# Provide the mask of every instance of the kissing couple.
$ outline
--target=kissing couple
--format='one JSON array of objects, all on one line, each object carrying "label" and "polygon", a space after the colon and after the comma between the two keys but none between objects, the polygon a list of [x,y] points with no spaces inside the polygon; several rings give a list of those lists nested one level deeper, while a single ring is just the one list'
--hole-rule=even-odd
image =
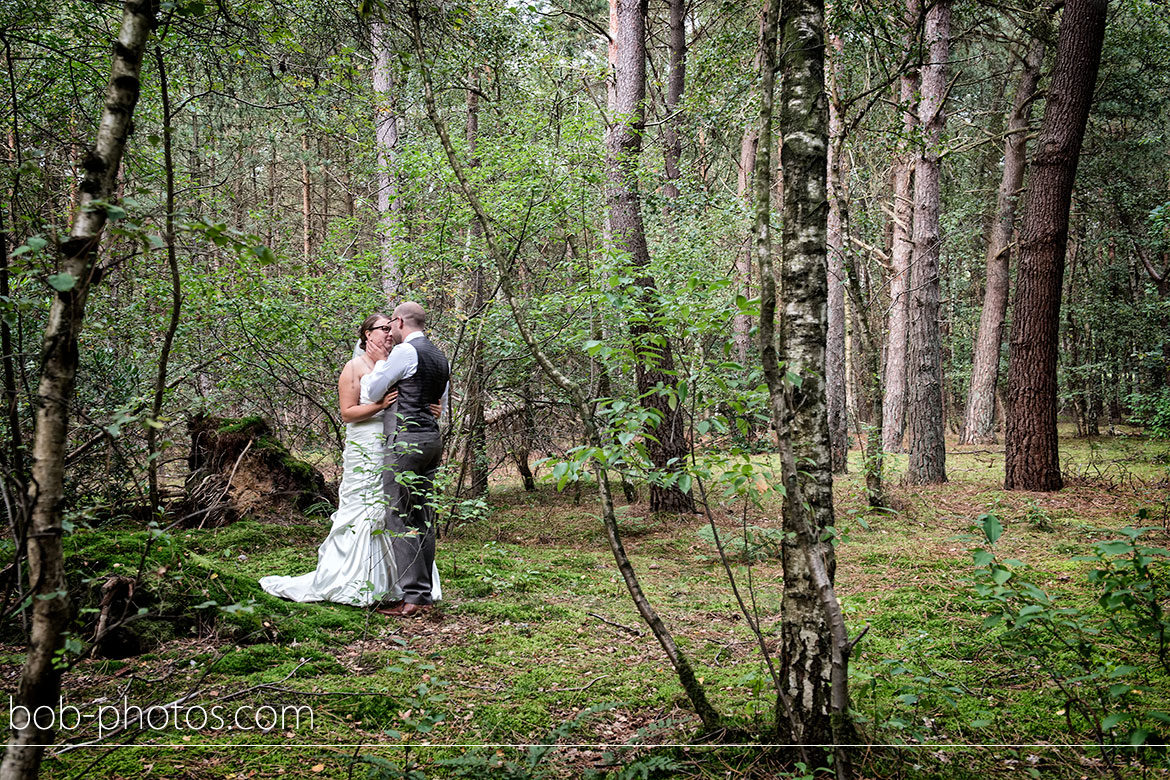
[{"label": "kissing couple", "polygon": [[319,547],[317,570],[298,576],[267,576],[258,581],[266,593],[299,602],[328,601],[375,608],[382,614],[405,618],[423,616],[442,595],[434,561],[435,527],[431,493],[443,450],[438,420],[449,399],[449,366],[444,353],[425,336],[425,310],[416,302],[402,302],[389,317],[375,313],[362,322],[354,355],[341,372],[338,386],[341,416],[347,427],[338,504],[328,535]]}]

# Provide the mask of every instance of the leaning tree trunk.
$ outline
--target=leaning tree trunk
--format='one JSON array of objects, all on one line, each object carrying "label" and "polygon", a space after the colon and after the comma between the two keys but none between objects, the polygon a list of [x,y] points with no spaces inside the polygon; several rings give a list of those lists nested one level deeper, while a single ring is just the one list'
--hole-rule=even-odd
[{"label": "leaning tree trunk", "polygon": [[[154,4],[148,0],[133,0],[124,4],[122,23],[115,45],[112,70],[96,140],[86,157],[77,208],[69,238],[59,246],[60,257],[54,295],[44,336],[29,498],[31,513],[27,546],[31,626],[30,641],[17,692],[17,703],[31,714],[41,707],[52,709],[58,704],[62,671],[54,664],[56,654],[61,651],[70,609],[62,546],[64,454],[69,412],[79,362],[78,341],[90,287],[101,280],[102,270],[97,264],[99,243],[108,217],[102,204],[114,197],[118,172],[139,94],[141,61],[153,23]],[[45,747],[55,738],[52,729],[40,729],[30,718],[19,724],[14,716],[8,747],[0,764],[0,780],[36,778]]]},{"label": "leaning tree trunk", "polygon": [[1005,432],[1005,488],[1011,490],[1059,490],[1062,486],[1056,431],[1058,330],[1071,198],[1083,135],[1090,110],[1104,36],[1107,0],[1069,0],[1063,12],[1053,73],[1020,230],[1020,256],[1009,349],[1008,399]]},{"label": "leaning tree trunk", "polygon": [[945,482],[945,435],[940,340],[940,179],[939,164],[944,123],[944,107],[950,26],[950,0],[940,0],[927,11],[925,33],[930,59],[922,67],[919,121],[924,131],[923,144],[916,163],[914,191],[914,256],[910,276],[911,280],[907,378],[907,421],[910,454],[907,481],[914,485]]},{"label": "leaning tree trunk", "polygon": [[1002,176],[997,195],[996,215],[989,238],[986,256],[986,282],[983,306],[974,351],[972,371],[961,444],[990,444],[996,442],[995,425],[995,393],[999,375],[999,361],[1008,300],[1010,252],[1018,191],[1022,185],[1025,167],[1027,134],[1032,103],[1036,92],[1046,43],[1038,36],[1027,52],[1007,129],[1004,148]]},{"label": "leaning tree trunk", "polygon": [[403,283],[401,263],[401,204],[398,164],[399,144],[399,119],[397,111],[396,87],[393,75],[393,53],[390,47],[390,25],[379,20],[373,26],[373,43],[375,62],[373,72],[373,85],[377,98],[375,125],[375,136],[378,158],[378,209],[381,238],[383,289],[386,301],[393,307],[401,293]]},{"label": "leaning tree trunk", "polygon": [[893,188],[893,226],[891,251],[890,308],[888,316],[882,428],[884,449],[889,452],[902,452],[905,429],[907,378],[907,357],[910,271],[912,256],[914,157],[910,150],[910,140],[918,122],[916,105],[919,82],[919,72],[912,56],[912,49],[921,8],[920,0],[906,0],[904,23],[906,27],[905,44],[907,67],[900,78],[899,100],[903,115],[903,135],[899,142],[899,157],[895,164]]},{"label": "leaning tree trunk", "polygon": [[[639,0],[611,0],[611,61],[614,69],[611,96],[611,124],[606,134],[607,160],[606,201],[612,240],[616,248],[628,255],[637,275],[635,283],[640,290],[640,314],[630,329],[639,357],[635,370],[638,391],[643,407],[654,411],[659,421],[653,435],[647,437],[647,450],[653,466],[662,472],[673,468],[669,464],[682,462],[689,451],[684,425],[682,404],[671,405],[668,398],[654,389],[660,386],[673,387],[676,383],[673,349],[670,341],[651,324],[658,306],[656,282],[650,271],[650,259],[642,217],[637,166],[641,148],[646,67],[645,28],[645,8]],[[671,486],[651,484],[651,511],[694,512],[693,494]]]}]

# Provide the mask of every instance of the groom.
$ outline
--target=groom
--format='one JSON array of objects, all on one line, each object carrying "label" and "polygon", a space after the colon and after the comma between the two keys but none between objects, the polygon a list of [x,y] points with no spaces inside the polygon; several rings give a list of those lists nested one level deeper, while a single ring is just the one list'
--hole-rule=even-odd
[{"label": "groom", "polygon": [[396,347],[384,360],[374,354],[378,362],[370,375],[369,397],[381,399],[392,386],[398,386],[397,415],[385,414],[384,419],[387,435],[384,489],[389,500],[384,528],[393,535],[392,547],[403,597],[402,601],[380,612],[397,617],[412,617],[424,614],[432,608],[432,574],[435,546],[434,510],[431,504],[433,481],[441,460],[442,445],[438,422],[427,407],[446,399],[450,371],[446,357],[424,334],[425,312],[417,302],[404,302],[396,307],[390,320],[391,338]]}]

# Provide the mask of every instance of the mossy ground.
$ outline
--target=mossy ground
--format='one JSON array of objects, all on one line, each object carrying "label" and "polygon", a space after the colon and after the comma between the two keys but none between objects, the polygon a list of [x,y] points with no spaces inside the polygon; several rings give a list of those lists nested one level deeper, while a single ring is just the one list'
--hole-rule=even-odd
[{"label": "mossy ground", "polygon": [[[261,575],[309,570],[327,521],[277,526],[246,520],[221,529],[176,531],[152,540],[147,532],[105,528],[73,532],[66,544],[75,584],[142,568],[148,621],[157,611],[179,616],[145,654],[123,660],[81,659],[65,678],[66,702],[86,711],[123,699],[142,707],[190,696],[184,707],[312,706],[314,724],[264,730],[167,728],[133,735],[134,745],[105,755],[95,747],[54,753],[45,764],[45,777],[348,777],[356,753],[403,760],[403,733],[429,777],[454,776],[434,763],[466,754],[468,745],[531,744],[590,706],[612,702],[616,707],[585,719],[550,760],[565,778],[642,754],[631,748],[607,758],[603,745],[691,743],[698,724],[661,650],[641,622],[614,567],[590,491],[555,493],[547,486],[529,495],[505,483],[493,486],[488,519],[455,528],[438,546],[446,602],[430,618],[400,623],[362,609],[327,604],[295,605],[265,595],[255,583]],[[1056,494],[1005,493],[1000,449],[951,447],[946,485],[912,488],[898,484],[905,457],[890,457],[888,476],[897,513],[865,514],[857,459],[836,483],[838,544],[837,588],[853,633],[869,626],[851,664],[852,696],[864,736],[875,746],[858,754],[865,777],[1095,776],[1104,770],[1098,750],[1076,746],[1093,740],[1064,713],[1066,698],[1043,672],[1000,646],[972,604],[965,581],[972,574],[973,523],[982,512],[994,511],[1006,530],[998,545],[1026,565],[1034,581],[1078,605],[1092,606],[1087,562],[1074,560],[1095,541],[1114,538],[1141,507],[1151,508],[1156,544],[1166,545],[1170,445],[1137,438],[1063,440],[1068,487]],[[654,517],[637,505],[620,510],[625,541],[644,588],[696,668],[716,706],[749,729],[765,732],[774,707],[756,642],[739,612],[715,552],[699,533],[706,519]],[[776,777],[791,769],[767,749],[697,746],[656,749],[671,767],[652,777]],[[766,632],[778,625],[781,601],[779,560],[770,556],[750,567],[755,613]],[[1127,753],[1119,769],[1127,777],[1163,773],[1160,753]],[[14,690],[21,648],[12,638],[0,651],[0,673]],[[744,522],[743,505],[727,505],[714,512],[722,532],[731,533]],[[1170,680],[1150,668],[1145,679],[1170,710]],[[747,525],[774,525],[776,508],[748,509]],[[732,565],[742,588],[749,580],[743,563]],[[431,714],[444,719],[428,731],[417,731]],[[68,736],[97,736],[93,724]]]}]

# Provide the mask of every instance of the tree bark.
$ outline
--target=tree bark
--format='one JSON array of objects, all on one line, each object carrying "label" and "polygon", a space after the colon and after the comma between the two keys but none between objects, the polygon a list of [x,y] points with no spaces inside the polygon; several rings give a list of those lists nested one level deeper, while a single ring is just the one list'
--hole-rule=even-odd
[{"label": "tree bark", "polygon": [[[903,452],[907,383],[907,358],[910,268],[913,252],[913,192],[914,156],[911,152],[910,141],[917,124],[917,96],[919,80],[918,67],[909,65],[901,77],[899,99],[903,114],[903,135],[899,142],[900,156],[895,166],[893,193],[893,228],[891,254],[890,307],[888,317],[882,429],[884,449],[889,452]],[[920,0],[907,0],[904,21],[907,30],[905,39],[906,61],[913,62],[911,54],[921,9]]]},{"label": "tree bark", "polygon": [[312,242],[313,232],[312,227],[311,194],[311,178],[309,164],[310,145],[308,132],[307,128],[302,134],[301,182],[302,218],[302,251],[304,261],[307,267],[312,257]]},{"label": "tree bark", "polygon": [[[64,454],[69,410],[79,361],[78,342],[90,287],[100,281],[101,269],[96,265],[100,240],[107,221],[107,210],[96,203],[113,198],[124,148],[132,127],[131,120],[139,95],[141,60],[153,23],[154,4],[147,0],[132,0],[124,5],[122,22],[114,48],[112,71],[94,147],[87,154],[78,207],[68,239],[60,245],[59,286],[67,289],[55,290],[43,342],[29,502],[32,507],[27,547],[31,624],[30,641],[16,699],[26,713],[35,713],[39,707],[55,708],[60,694],[61,671],[53,662],[63,647],[70,606],[62,549]],[[45,747],[55,738],[52,729],[39,729],[33,719],[14,716],[8,747],[0,764],[0,780],[23,780],[36,778]]]},{"label": "tree bark", "polygon": [[990,233],[986,255],[986,279],[983,306],[974,350],[972,373],[968,395],[961,444],[991,444],[997,441],[995,430],[995,392],[999,374],[999,359],[1008,300],[1010,255],[1017,197],[1022,185],[1026,162],[1026,142],[1032,103],[1036,92],[1045,50],[1044,40],[1038,36],[1028,49],[1007,127],[1004,148],[1002,176],[997,195],[996,213]]},{"label": "tree bark", "polygon": [[681,174],[679,163],[681,156],[681,137],[679,132],[680,118],[677,114],[685,86],[685,71],[687,48],[685,21],[685,0],[670,0],[670,65],[665,108],[668,117],[664,125],[665,147],[664,163],[666,178],[663,195],[670,200],[678,198],[680,192],[678,184]]},{"label": "tree bark", "polygon": [[[782,664],[777,716],[778,726],[786,720],[791,728],[786,736],[807,758],[808,745],[833,746],[836,776],[848,780],[852,776],[850,758],[844,746],[854,741],[848,711],[848,660],[852,647],[833,585],[835,562],[832,546],[822,541],[822,530],[833,522],[832,481],[823,372],[827,324],[826,189],[828,129],[824,81],[823,6],[820,0],[797,0],[784,4],[782,52],[781,126],[786,130],[781,147],[781,166],[785,173],[781,282],[786,295],[778,353],[774,330],[777,299],[771,256],[770,155],[776,46],[766,46],[761,93],[761,128],[756,170],[756,218],[755,247],[761,282],[760,348],[785,485],[783,566],[785,587],[781,621]],[[781,369],[781,358],[787,371],[800,376],[800,383],[787,382]],[[779,0],[773,0],[766,15],[769,20],[778,12]]]},{"label": "tree bark", "polygon": [[1056,429],[1057,383],[1056,375],[1060,302],[1068,237],[1069,209],[1082,140],[1093,97],[1104,34],[1107,0],[1069,0],[1063,12],[1053,73],[1020,230],[1020,255],[1009,349],[1008,399],[1005,432],[1005,489],[1055,491],[1062,487]]},{"label": "tree bark", "polygon": [[[468,227],[468,254],[475,253],[474,261],[470,256],[466,259],[471,266],[471,303],[468,314],[471,319],[472,336],[468,351],[466,415],[468,432],[465,456],[470,465],[470,493],[474,496],[485,496],[488,491],[488,462],[485,417],[485,368],[483,358],[482,326],[485,304],[484,268],[479,247],[481,232],[478,222],[472,220]],[[478,138],[478,94],[475,89],[467,92],[467,105],[468,115],[466,133],[470,168],[478,167],[479,159],[476,153]],[[478,89],[478,71],[471,74],[472,85]]]},{"label": "tree bark", "polygon": [[927,10],[925,33],[930,59],[922,67],[919,123],[923,129],[923,144],[915,166],[914,201],[914,255],[910,276],[911,280],[907,372],[907,423],[910,453],[907,481],[912,484],[945,483],[945,429],[940,341],[940,179],[939,164],[945,115],[944,108],[950,27],[950,0],[939,0]]},{"label": "tree bark", "polygon": [[[745,129],[741,139],[740,158],[737,180],[737,194],[745,205],[750,202],[750,191],[751,173],[755,163],[757,139],[757,129],[749,127]],[[751,322],[750,316],[737,310],[733,317],[733,342],[738,362],[744,366],[748,365],[749,358]],[[735,266],[736,285],[745,298],[752,299],[751,279],[752,257],[751,247],[747,246],[736,255]]]},{"label": "tree bark", "polygon": [[401,204],[398,164],[399,138],[399,122],[390,43],[390,25],[379,20],[373,26],[373,44],[375,63],[373,74],[373,85],[378,97],[375,120],[376,144],[378,155],[378,209],[383,269],[382,274],[383,294],[389,306],[395,304],[402,292],[403,280],[401,264]]},{"label": "tree bark", "polygon": [[[828,210],[826,184],[827,170],[828,111],[824,85],[823,3],[819,0],[796,0],[782,5],[780,50],[785,53],[781,66],[780,125],[783,131],[779,164],[784,173],[781,280],[784,310],[780,325],[780,357],[788,372],[800,376],[800,384],[790,389],[792,451],[804,474],[800,484],[806,506],[794,507],[792,495],[785,503],[784,531],[801,536],[805,519],[815,535],[833,524],[832,477],[825,380],[828,278],[826,239]],[[831,583],[836,560],[830,545],[814,537],[811,550],[803,543],[786,542],[783,547],[784,595],[782,610],[783,678],[788,685],[795,716],[793,737],[804,744],[830,744],[834,741],[831,698],[832,663],[829,619],[819,601],[809,558],[821,560]]]},{"label": "tree bark", "polygon": [[830,34],[826,75],[829,104],[827,166],[828,211],[826,236],[828,259],[828,323],[825,368],[832,472],[838,474],[846,473],[849,440],[847,406],[845,278],[845,194],[846,164],[843,159],[844,125],[837,76],[844,45],[838,36]]},{"label": "tree bark", "polygon": [[[673,349],[668,338],[653,327],[657,302],[656,281],[650,273],[650,259],[642,217],[637,165],[641,149],[646,66],[645,31],[645,7],[640,0],[610,0],[612,85],[610,95],[611,122],[606,134],[606,202],[612,241],[617,249],[628,256],[636,274],[635,285],[639,288],[641,313],[630,328],[639,358],[635,365],[636,381],[642,407],[654,411],[659,423],[646,442],[650,461],[657,470],[665,472],[684,459],[689,451],[681,404],[671,406],[666,395],[655,391],[659,387],[672,388],[676,383]],[[650,510],[683,513],[694,511],[693,495],[676,487],[650,484]]]}]

